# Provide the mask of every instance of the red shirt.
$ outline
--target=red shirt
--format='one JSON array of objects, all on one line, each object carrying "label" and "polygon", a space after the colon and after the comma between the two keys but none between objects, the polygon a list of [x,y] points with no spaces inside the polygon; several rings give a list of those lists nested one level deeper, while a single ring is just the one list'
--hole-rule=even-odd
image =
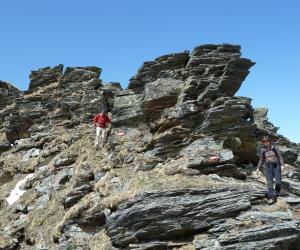
[{"label": "red shirt", "polygon": [[93,123],[94,127],[99,126],[101,128],[105,128],[108,122],[109,123],[111,124],[111,121],[109,117],[105,114],[97,114],[93,119]]}]

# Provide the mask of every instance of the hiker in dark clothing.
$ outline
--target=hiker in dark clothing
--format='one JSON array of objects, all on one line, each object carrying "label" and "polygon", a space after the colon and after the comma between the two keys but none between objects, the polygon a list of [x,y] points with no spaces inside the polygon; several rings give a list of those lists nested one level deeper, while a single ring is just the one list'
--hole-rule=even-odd
[{"label": "hiker in dark clothing", "polygon": [[[265,173],[267,182],[268,194],[268,204],[272,204],[276,202],[276,198],[279,196],[281,188],[281,171],[283,170],[284,166],[284,162],[281,154],[278,148],[272,144],[270,137],[266,136],[262,139],[263,146],[260,157],[260,160],[258,164],[257,171],[261,169],[264,164],[265,168]],[[275,194],[274,191],[274,184],[273,180],[275,177]]]}]

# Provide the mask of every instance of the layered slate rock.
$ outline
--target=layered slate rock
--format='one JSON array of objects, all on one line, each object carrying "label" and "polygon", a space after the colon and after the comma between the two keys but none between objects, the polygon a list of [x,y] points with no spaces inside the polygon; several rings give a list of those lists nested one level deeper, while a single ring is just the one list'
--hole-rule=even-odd
[{"label": "layered slate rock", "polygon": [[9,150],[11,147],[11,145],[7,142],[1,142],[0,145],[0,154],[5,151]]},{"label": "layered slate rock", "polygon": [[113,113],[113,123],[118,126],[119,125],[123,125],[128,126],[132,124],[135,125],[139,122],[143,120],[144,112],[143,113],[142,101],[145,95],[141,94],[137,94],[134,92],[129,90],[125,90],[120,92],[119,93],[114,100]]},{"label": "layered slate rock", "polygon": [[189,78],[195,79],[198,84],[192,83],[198,87],[196,89],[201,91],[198,100],[204,101],[207,99],[215,99],[221,96],[233,96],[239,89],[243,81],[248,74],[250,69],[254,64],[251,60],[239,57],[242,55],[240,54],[241,47],[237,45],[221,44],[223,45],[205,45],[196,47],[192,52],[188,63],[186,69]]},{"label": "layered slate rock", "polygon": [[80,166],[79,170],[75,173],[73,180],[72,190],[67,194],[63,202],[65,208],[68,208],[77,203],[84,196],[92,191],[92,186],[90,183],[90,181],[94,180],[94,175],[90,168],[87,166],[82,165],[84,166]]},{"label": "layered slate rock", "polygon": [[252,123],[252,113],[251,100],[247,98],[231,98],[237,92],[248,73],[250,68],[254,63],[247,59],[241,58],[240,46],[223,44],[221,45],[207,45],[196,47],[190,54],[187,52],[167,55],[146,63],[139,69],[137,75],[130,80],[129,89],[117,95],[115,99],[113,113],[113,121],[116,126],[123,124],[135,126],[142,122],[148,123],[155,134],[154,139],[148,147],[155,150],[148,153],[151,158],[160,157],[165,158],[175,156],[179,148],[186,146],[202,133],[213,135],[225,142],[226,147],[234,152],[237,163],[256,159],[256,142],[255,127]]},{"label": "layered slate rock", "polygon": [[[138,71],[137,75],[130,80],[129,88],[139,90],[148,82],[152,82],[159,78],[173,78],[178,80],[195,79],[195,81],[191,84],[187,84],[186,91],[199,93],[199,91],[204,92],[199,98],[202,99],[206,99],[205,95],[210,98],[225,95],[234,95],[240,87],[242,82],[249,73],[249,68],[255,64],[248,59],[240,58],[240,46],[225,44],[220,45],[204,45],[196,47],[189,55],[188,52],[173,54],[160,57],[151,62],[146,62]],[[218,91],[219,88],[222,92]]]},{"label": "layered slate rock", "polygon": [[260,136],[267,135],[267,134],[272,135],[276,134],[279,128],[274,126],[267,118],[268,110],[267,108],[256,108],[253,113],[254,121],[254,122],[256,125]]},{"label": "layered slate rock", "polygon": [[282,181],[282,186],[291,193],[296,195],[300,196],[300,181],[298,180],[292,179],[294,178],[287,178]]},{"label": "layered slate rock", "polygon": [[[128,108],[136,110],[136,106],[141,106],[145,111],[146,120],[153,119],[157,119],[157,114],[170,107],[184,104],[189,101],[194,101],[196,106],[202,105],[212,100],[225,96],[232,96],[237,92],[248,73],[250,68],[254,63],[249,60],[240,57],[240,46],[236,46],[224,44],[222,45],[209,45],[196,47],[190,54],[187,52],[172,54],[157,58],[152,62],[146,62],[138,71],[137,75],[131,79],[128,88],[133,90],[137,94],[144,94],[144,97],[140,96],[133,104],[128,103]],[[115,113],[113,115],[117,123],[119,111],[118,102],[119,96],[116,97],[117,104]],[[128,96],[133,99],[132,93],[129,92],[120,94],[120,99],[123,100]],[[123,119],[124,120],[133,118],[125,112]]]},{"label": "layered slate rock", "polygon": [[186,51],[181,53],[175,53],[167,55],[162,56],[157,58],[153,61],[145,62],[138,71],[137,75],[131,78],[128,88],[138,90],[142,89],[146,83],[154,81],[159,78],[168,78],[181,79],[182,70],[186,65],[188,61],[189,57],[189,53],[190,52]]},{"label": "layered slate rock", "polygon": [[7,82],[3,81],[0,80],[0,110],[4,109],[7,106],[13,103],[17,97],[18,98],[21,94],[21,91],[16,88],[11,84]]},{"label": "layered slate rock", "polygon": [[51,67],[40,68],[40,69],[32,71],[29,77],[30,78],[29,89],[31,91],[36,89],[39,87],[47,86],[48,85],[56,82],[61,78],[63,69],[64,66],[61,64],[51,68]]},{"label": "layered slate rock", "polygon": [[109,216],[107,223],[107,231],[114,244],[118,246],[128,246],[128,244],[151,240],[169,239],[194,234],[206,230],[211,227],[221,219],[235,216],[240,212],[247,209],[251,206],[248,192],[224,189],[225,190],[181,190],[150,193],[146,193],[138,197],[119,207],[118,211]]},{"label": "layered slate rock", "polygon": [[155,112],[160,111],[173,106],[177,103],[178,96],[182,87],[183,83],[182,81],[170,78],[158,78],[158,79],[152,82],[145,85],[145,94],[143,102],[144,106],[144,109],[148,112]]},{"label": "layered slate rock", "polygon": [[200,246],[208,242],[213,241],[221,249],[294,249],[298,249],[295,244],[297,240],[298,236],[297,222],[293,216],[288,212],[278,211],[274,212],[254,211],[250,211],[243,213],[234,220],[228,220],[225,222],[215,226],[212,229],[208,230],[209,235],[208,236],[210,240],[195,241],[195,249],[201,249]]},{"label": "layered slate rock", "polygon": [[79,83],[83,83],[91,85],[95,87],[99,86],[100,82],[99,78],[101,73],[102,69],[99,68],[94,66],[89,66],[87,67],[67,67],[64,72],[64,73],[59,81],[59,85],[66,87],[74,87],[71,85],[75,85]]},{"label": "layered slate rock", "polygon": [[47,114],[46,110],[42,106],[42,96],[25,96],[17,99],[14,107],[10,116],[6,118],[5,128],[6,132],[6,138],[12,142],[24,138],[29,138],[31,134],[29,130],[34,123],[34,121]]},{"label": "layered slate rock", "polygon": [[234,155],[232,151],[224,148],[224,141],[216,141],[210,137],[207,137],[196,140],[188,146],[183,149],[180,154],[184,160],[184,164],[181,163],[183,167],[194,169],[198,171],[202,174],[216,174],[219,176],[233,177],[239,179],[246,179],[247,175],[245,171],[240,167],[234,163]]},{"label": "layered slate rock", "polygon": [[[299,249],[300,179],[300,146],[277,134],[277,128],[268,121],[266,109],[253,109],[250,98],[234,96],[254,63],[248,59],[242,58],[239,45],[220,44],[198,46],[190,52],[186,51],[159,57],[153,61],[144,63],[130,82],[128,89],[123,90],[117,82],[103,83],[100,78],[101,69],[94,66],[65,68],[61,65],[43,68],[32,72],[29,91],[20,92],[9,84],[0,85],[0,155],[0,248],[7,249],[144,249]],[[263,176],[253,172],[258,161],[259,141],[263,135],[270,135],[282,152],[285,162],[289,163],[283,172],[283,192],[274,205],[268,206],[264,201],[266,190]],[[113,123],[104,148],[98,150],[94,148],[94,129],[91,125],[92,116],[103,110],[111,111]],[[22,178],[29,173],[34,175],[21,188],[24,193],[14,204],[9,205],[6,199]]]},{"label": "layered slate rock", "polygon": [[220,98],[213,102],[207,110],[202,113],[204,113],[204,117],[203,121],[197,129],[200,133],[210,134],[215,136],[216,138],[224,140],[224,146],[232,150],[236,156],[238,161],[254,160],[256,156],[256,149],[257,141],[255,133],[255,129],[251,122],[252,110],[250,99],[239,97],[230,98],[226,97],[224,98]]},{"label": "layered slate rock", "polygon": [[54,123],[60,123],[64,122],[65,126],[73,126],[84,120],[85,121],[90,120],[94,114],[107,109],[109,104],[102,92],[96,89],[103,87],[99,78],[101,72],[100,68],[94,66],[82,67],[67,67],[63,73],[63,65],[59,65],[52,68],[48,67],[33,71],[30,76],[30,84],[29,89],[24,96],[19,96],[15,100],[15,105],[9,109],[5,110],[6,112],[4,127],[7,139],[12,142],[19,139],[30,137],[32,132],[34,132],[36,126],[48,126]]},{"label": "layered slate rock", "polygon": [[[260,227],[255,230],[247,230],[238,235],[234,234],[230,234],[220,237],[221,244],[225,246],[221,249],[279,249],[296,249],[292,247],[292,246],[297,239],[298,235],[297,225],[294,222],[290,223],[285,223]],[[230,242],[230,245],[226,245]]]}]

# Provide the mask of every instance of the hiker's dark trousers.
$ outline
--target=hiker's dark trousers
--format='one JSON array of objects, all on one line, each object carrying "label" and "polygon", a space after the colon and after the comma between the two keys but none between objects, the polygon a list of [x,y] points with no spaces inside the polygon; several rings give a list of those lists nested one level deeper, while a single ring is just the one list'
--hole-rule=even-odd
[{"label": "hiker's dark trousers", "polygon": [[268,197],[269,199],[274,198],[275,194],[274,193],[274,177],[275,179],[275,187],[276,195],[279,195],[281,188],[281,167],[280,163],[276,163],[272,164],[273,163],[267,163],[266,166],[266,175],[268,191]]}]

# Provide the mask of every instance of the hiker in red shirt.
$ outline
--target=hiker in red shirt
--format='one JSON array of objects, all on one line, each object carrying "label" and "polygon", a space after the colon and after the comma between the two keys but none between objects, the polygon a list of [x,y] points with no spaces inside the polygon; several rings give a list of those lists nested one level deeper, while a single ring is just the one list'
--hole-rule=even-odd
[{"label": "hiker in red shirt", "polygon": [[95,129],[96,127],[96,132],[95,147],[98,148],[99,142],[99,137],[101,133],[100,142],[100,147],[103,147],[105,142],[107,133],[107,129],[106,128],[108,123],[111,124],[111,119],[108,117],[107,112],[108,111],[102,111],[102,112],[100,115],[99,113],[95,116],[93,120],[93,125]]}]

